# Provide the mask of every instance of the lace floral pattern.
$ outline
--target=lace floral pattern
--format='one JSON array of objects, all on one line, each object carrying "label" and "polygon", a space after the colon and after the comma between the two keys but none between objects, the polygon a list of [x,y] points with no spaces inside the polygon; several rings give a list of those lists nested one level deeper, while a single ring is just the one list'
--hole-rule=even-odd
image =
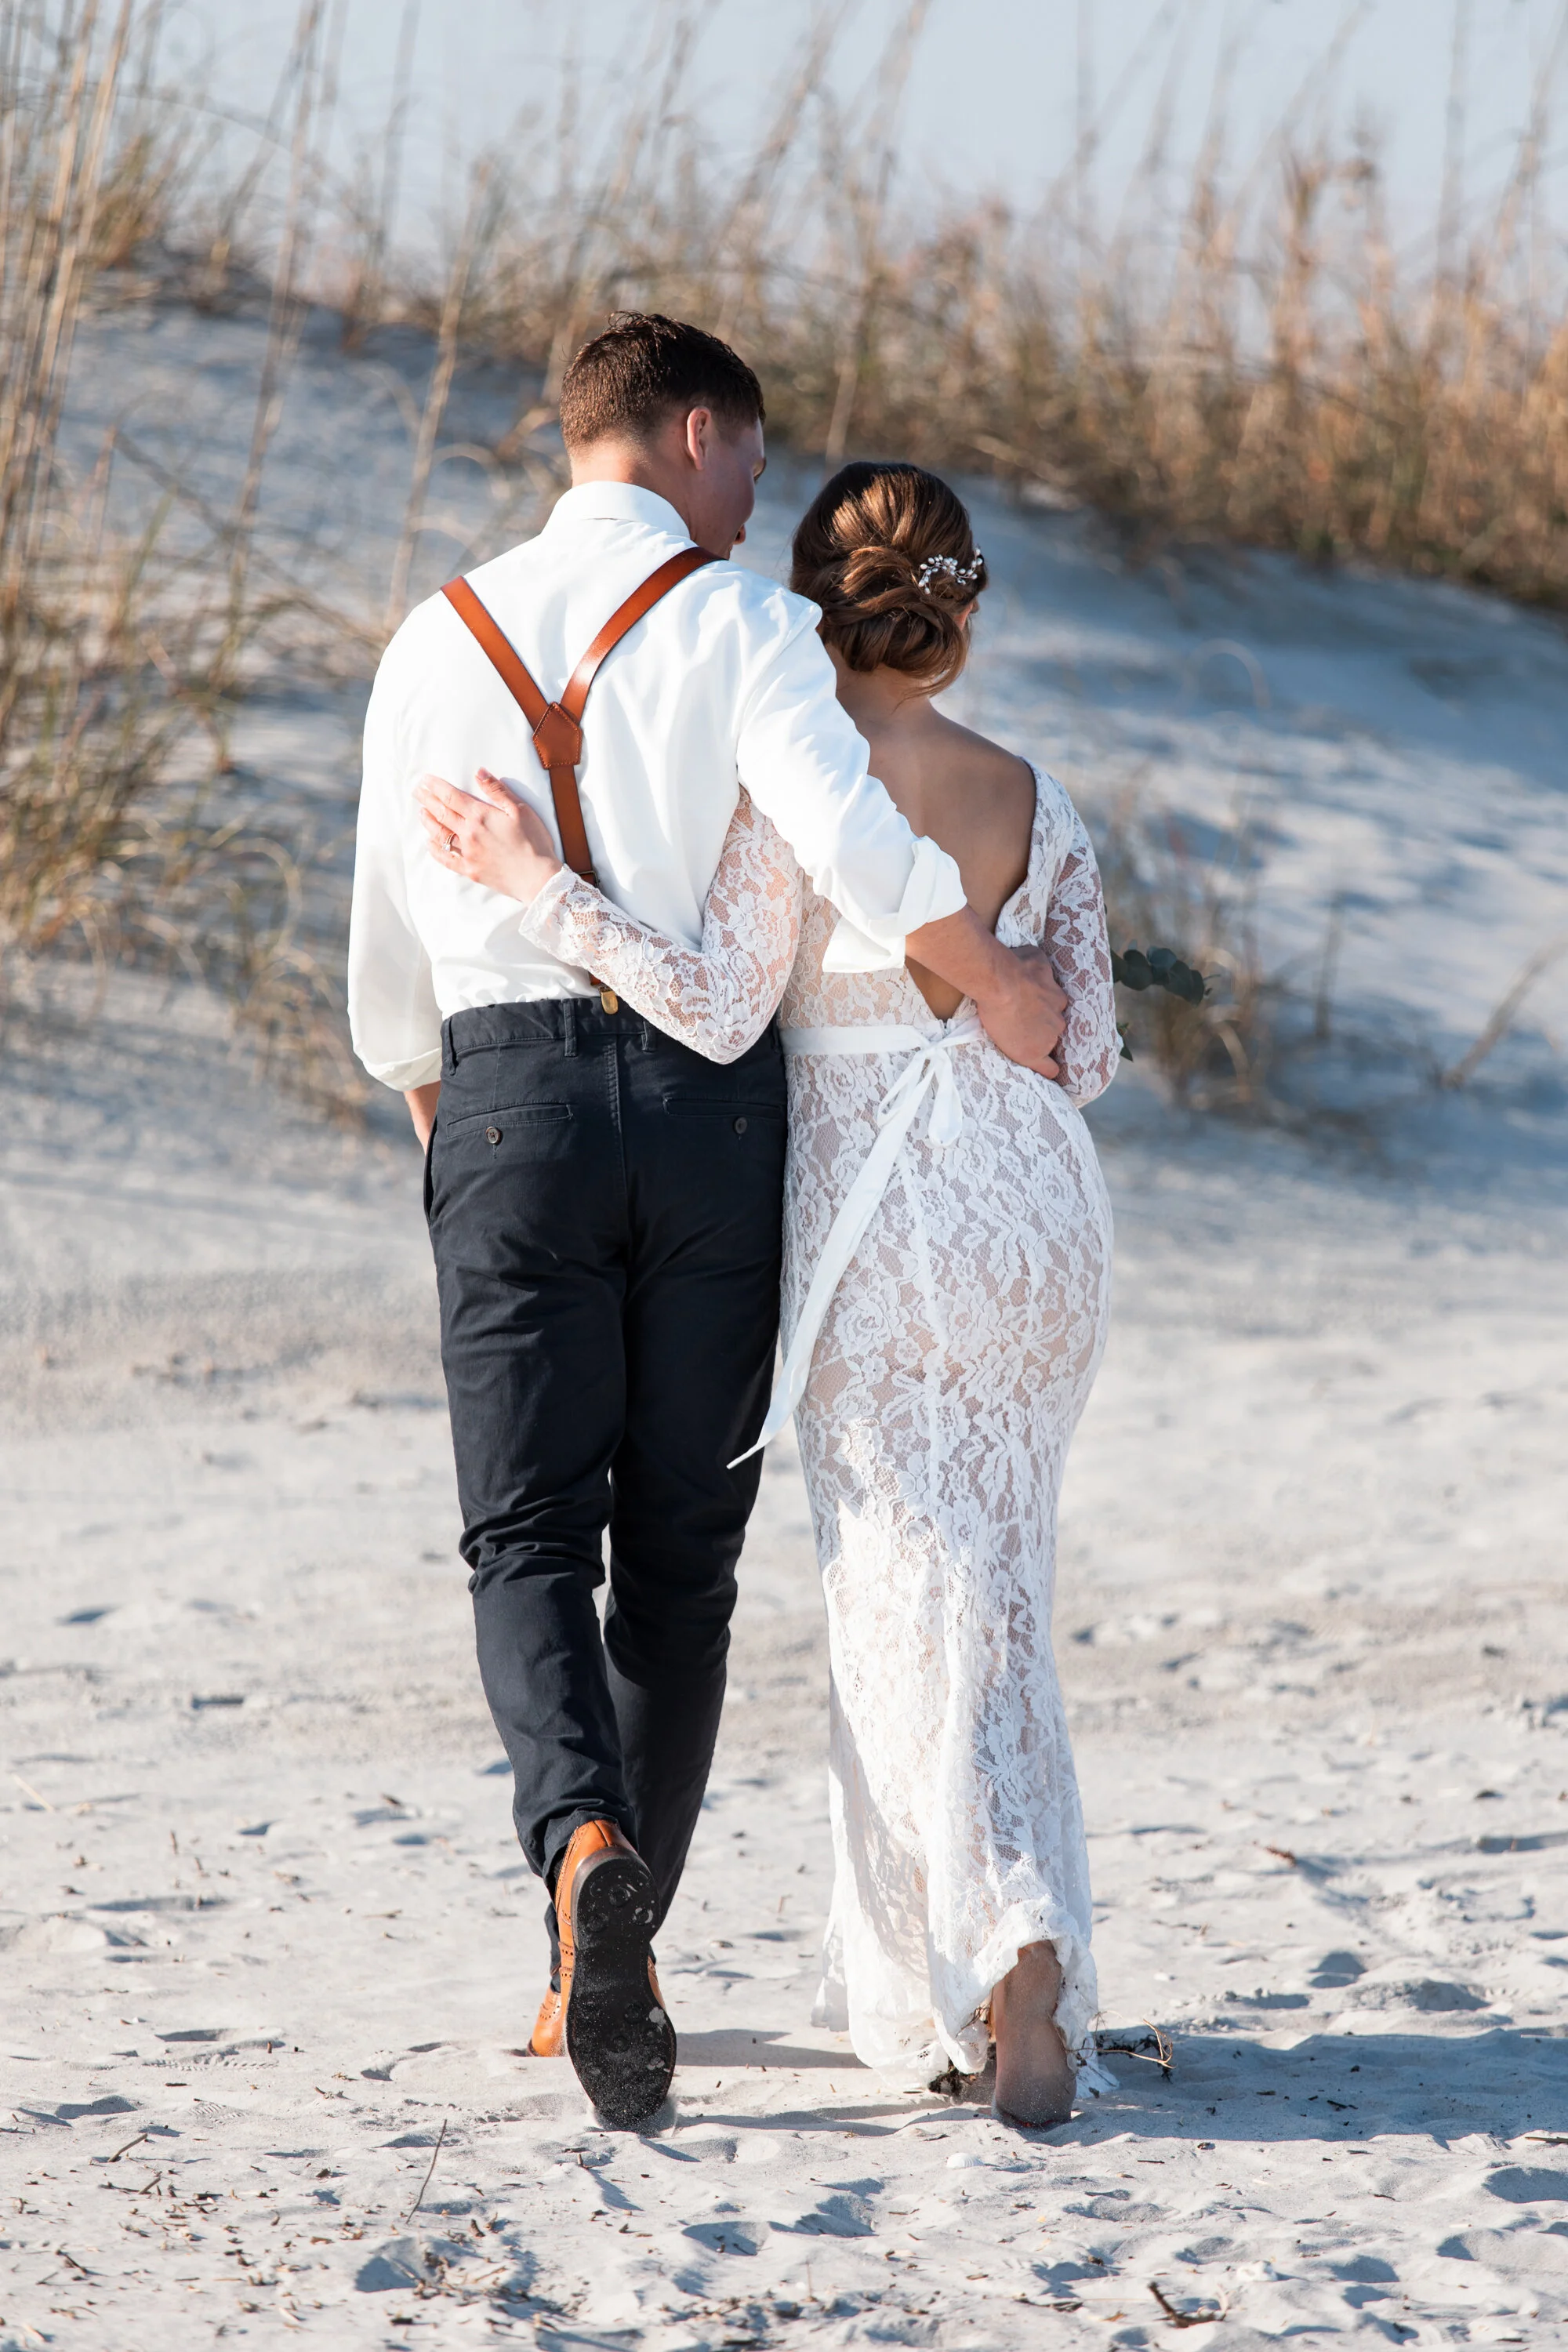
[{"label": "lace floral pattern", "polygon": [[[817,2016],[849,2033],[864,2061],[917,2076],[950,2061],[973,2073],[984,2063],[989,1994],[1026,1943],[1051,1941],[1064,1971],[1058,2021],[1071,2050],[1085,2055],[1097,2001],[1084,1830],[1050,1638],[1058,1496],[1066,1451],[1100,1361],[1108,1315],[1111,1235],[1109,1201],[1079,1108],[1110,1084],[1119,1054],[1102,895],[1089,838],[1060,785],[1039,772],[1028,872],[996,926],[1005,945],[1044,944],[1069,1002],[1058,1085],[1010,1064],[986,1043],[952,1049],[963,1124],[954,1142],[932,1144],[922,1111],[819,1335],[797,1425],[827,1607],[831,1658],[830,1789],[836,1875]],[[784,1021],[796,1028],[897,1024],[935,1036],[943,1029],[905,972],[824,973],[835,910],[807,889],[773,830],[742,801],[710,903],[700,951],[672,948],[574,881],[543,895],[524,916],[538,942],[601,976],[658,1025],[720,1060],[742,1051],[772,1014],[784,969]],[[786,1341],[835,1213],[871,1147],[896,1057],[802,1053],[791,1058],[784,1309]]]},{"label": "lace floral pattern", "polygon": [[799,935],[804,881],[793,855],[772,824],[742,791],[706,902],[701,949],[693,951],[628,916],[564,866],[522,911],[522,931],[536,945],[609,982],[626,1002],[661,1029],[722,1065],[739,1058],[760,1037],[777,1009],[793,964]]}]

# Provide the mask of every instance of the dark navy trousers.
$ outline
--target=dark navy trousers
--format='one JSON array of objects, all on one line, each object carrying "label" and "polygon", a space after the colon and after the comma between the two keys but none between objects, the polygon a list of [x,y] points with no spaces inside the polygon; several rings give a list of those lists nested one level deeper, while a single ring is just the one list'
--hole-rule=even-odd
[{"label": "dark navy trousers", "polygon": [[[549,1881],[575,1827],[609,1817],[631,1837],[654,1874],[662,1918],[678,1884],[706,1786],[721,1712],[738,1561],[762,1459],[726,1467],[754,1438],[766,1408],[777,1328],[785,1121],[784,1061],[774,1027],[731,1066],[719,1066],[596,996],[466,1010],[446,1022],[440,1100],[426,1171],[426,1203],[438,1279],[442,1346],[481,1678],[514,1774],[514,1820],[526,1858]],[[602,1633],[595,1601],[607,1530],[609,1585]]]}]

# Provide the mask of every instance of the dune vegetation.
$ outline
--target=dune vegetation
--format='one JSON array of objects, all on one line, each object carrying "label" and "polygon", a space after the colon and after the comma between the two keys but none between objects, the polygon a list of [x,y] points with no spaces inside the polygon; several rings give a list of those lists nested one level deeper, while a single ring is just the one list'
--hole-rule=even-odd
[{"label": "dune vegetation", "polygon": [[[441,239],[410,250],[395,235],[412,51],[405,10],[386,134],[347,168],[332,162],[342,0],[302,0],[281,80],[255,134],[222,123],[160,78],[161,0],[0,0],[0,930],[12,955],[66,941],[100,954],[172,952],[225,981],[261,1037],[333,1034],[334,980],[298,940],[295,851],[222,807],[225,723],[290,583],[258,580],[253,544],[269,445],[309,305],[331,305],[351,348],[394,326],[427,331],[432,354],[423,410],[411,423],[406,523],[384,587],[386,625],[400,618],[442,419],[460,360],[485,355],[516,366],[522,393],[497,461],[549,462],[555,390],[574,345],[614,307],[658,308],[700,319],[743,347],[765,380],[774,436],[824,463],[868,448],[1001,481],[1035,504],[1092,509],[1120,532],[1129,560],[1162,561],[1196,541],[1272,548],[1321,562],[1354,556],[1557,607],[1568,601],[1568,345],[1542,215],[1548,77],[1497,203],[1476,223],[1451,184],[1425,253],[1394,244],[1376,150],[1337,142],[1314,89],[1248,171],[1233,170],[1222,94],[1184,185],[1173,188],[1167,107],[1152,108],[1142,165],[1112,227],[1097,227],[1090,194],[1098,124],[1089,123],[1042,208],[938,196],[912,208],[900,181],[899,105],[929,0],[911,0],[858,104],[835,97],[834,44],[843,11],[816,11],[748,157],[719,161],[678,103],[703,12],[679,0],[648,12],[645,47],[590,140],[570,75],[554,110],[470,163],[466,194]],[[74,330],[85,305],[170,299],[268,312],[248,456],[227,508],[172,553],[160,516],[131,544],[110,526],[111,436],[85,480],[59,455]],[[1258,1091],[1268,998],[1251,951],[1222,920],[1230,894],[1163,866],[1158,837],[1108,844],[1128,916],[1184,903],[1195,923],[1172,945],[1225,982],[1210,1003],[1128,1006],[1158,1064],[1179,1087],[1207,1068],[1244,1099]],[[365,667],[375,637],[361,626],[344,656]],[[1129,60],[1109,110],[1137,78]]]}]

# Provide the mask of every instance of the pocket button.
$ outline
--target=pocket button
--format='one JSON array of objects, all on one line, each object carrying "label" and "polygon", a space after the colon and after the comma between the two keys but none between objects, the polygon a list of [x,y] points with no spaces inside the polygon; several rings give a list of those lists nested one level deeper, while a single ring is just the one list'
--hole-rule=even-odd
[{"label": "pocket button", "polygon": [[742,1116],[736,1118],[733,1123],[734,1131],[737,1136],[743,1135],[747,1129],[747,1119]]},{"label": "pocket button", "polygon": [[501,1131],[494,1124],[486,1128],[486,1139],[492,1146],[498,1145],[501,1139]]}]

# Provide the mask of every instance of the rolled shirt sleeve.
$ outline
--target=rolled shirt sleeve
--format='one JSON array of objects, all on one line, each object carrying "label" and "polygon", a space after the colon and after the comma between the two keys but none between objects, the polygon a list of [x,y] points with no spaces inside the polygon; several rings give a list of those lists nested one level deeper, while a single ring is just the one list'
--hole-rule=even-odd
[{"label": "rolled shirt sleeve", "polygon": [[438,1079],[441,1064],[441,1017],[433,985],[431,963],[411,918],[407,883],[408,835],[416,820],[401,751],[394,692],[384,659],[368,705],[363,739],[363,778],[358,818],[348,958],[348,1006],[353,1050],[370,1075],[390,1087],[404,1091]]},{"label": "rolled shirt sleeve", "polygon": [[837,908],[841,917],[825,959],[825,969],[842,972],[895,969],[902,964],[908,934],[958,911],[967,903],[957,864],[933,840],[916,835],[868,769],[868,749],[837,699],[833,667],[817,635],[818,607],[800,605],[796,624],[769,659],[746,700],[736,747],[739,780],[794,851],[818,894]]}]

